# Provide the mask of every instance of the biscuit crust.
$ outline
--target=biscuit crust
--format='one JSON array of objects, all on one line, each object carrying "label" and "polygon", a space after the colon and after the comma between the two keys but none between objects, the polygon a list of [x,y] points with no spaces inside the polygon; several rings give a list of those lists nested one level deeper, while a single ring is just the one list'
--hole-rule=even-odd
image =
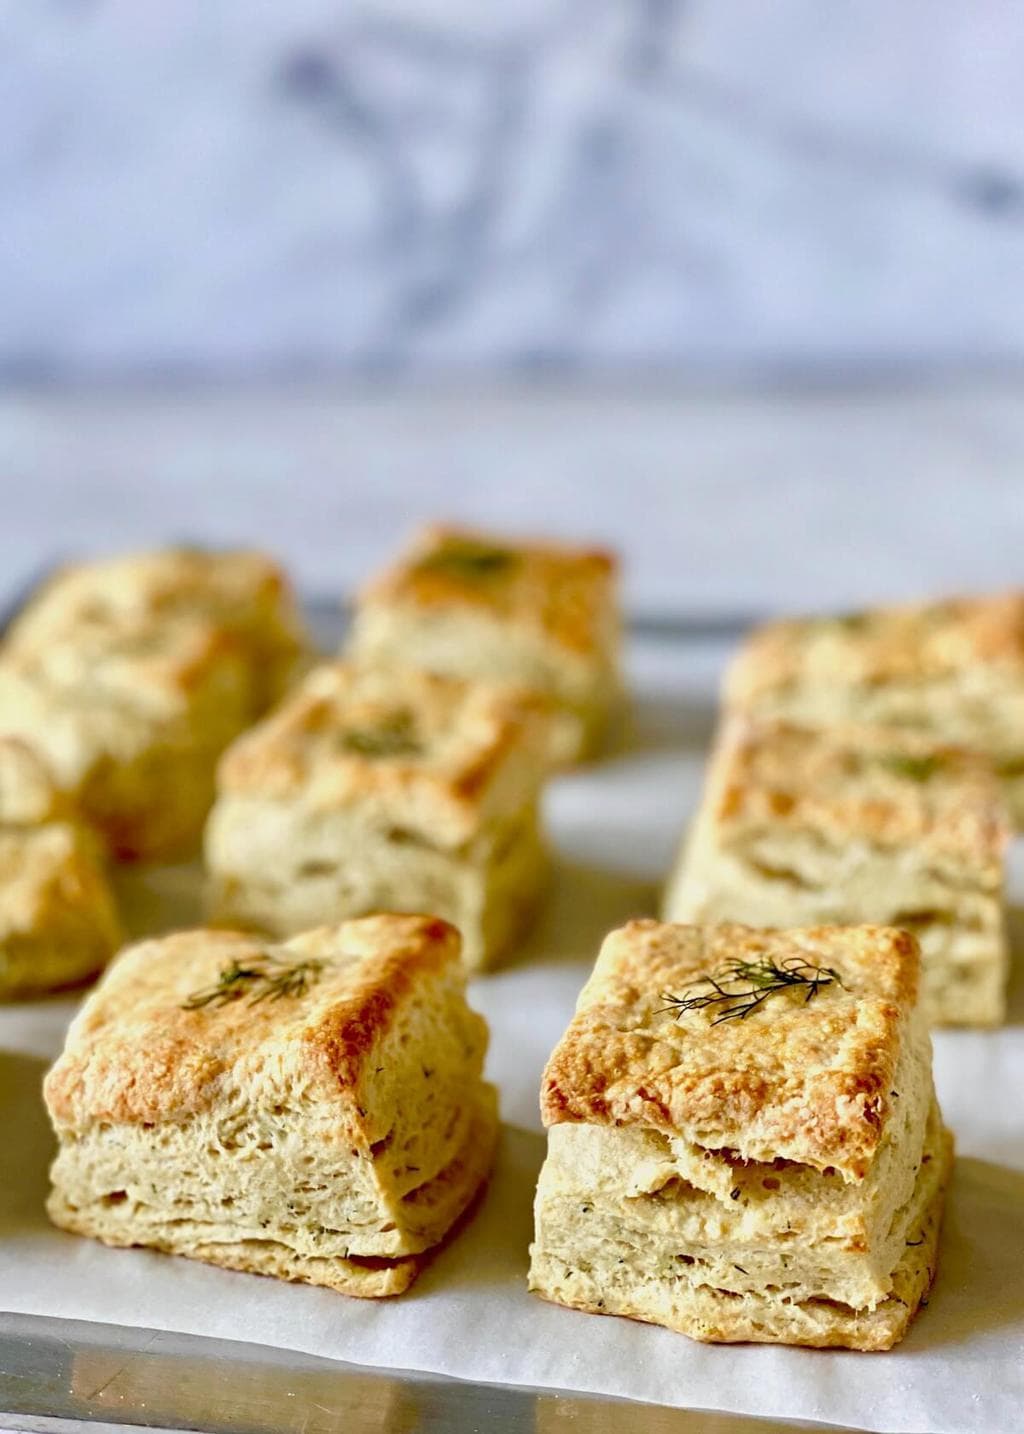
[{"label": "biscuit crust", "polygon": [[[702,928],[640,919],[609,935],[568,1029],[549,1060],[542,1082],[541,1109],[546,1126],[566,1121],[644,1125],[713,1149],[729,1148],[750,1160],[792,1159],[821,1170],[832,1168],[848,1180],[862,1179],[878,1148],[892,1105],[892,1081],[909,1015],[917,996],[919,951],[912,934],[883,927],[824,927],[785,932],[759,931],[733,924]],[[666,993],[676,993],[735,959],[783,961],[794,956],[838,971],[843,981],[823,988],[811,1004],[785,992],[747,1020],[711,1024],[702,1011],[676,1018],[666,1008]]]},{"label": "biscuit crust", "polygon": [[69,1028],[66,1049],[45,1080],[44,1095],[59,1141],[48,1208],[55,1224],[117,1245],[140,1245],[373,1297],[400,1291],[470,1205],[489,1172],[497,1130],[496,1092],[480,1078],[487,1040],[486,1023],[467,1006],[457,932],[434,917],[377,916],[314,931],[276,946],[232,932],[181,932],[124,952]]},{"label": "biscuit crust", "polygon": [[839,727],[824,732],[785,721],[735,719],[725,725],[713,756],[707,787],[709,818],[728,841],[757,828],[814,829],[826,841],[841,845],[859,839],[879,848],[918,847],[931,859],[971,868],[983,881],[998,887],[1012,828],[991,765],[975,753],[936,741],[926,734],[889,732],[875,728]]},{"label": "biscuit crust", "polygon": [[939,678],[954,679],[975,667],[992,668],[1007,676],[1024,681],[1024,591],[1014,590],[990,596],[961,597],[875,609],[833,617],[787,619],[764,625],[753,634],[730,673],[727,686],[729,705],[744,708],[756,705],[759,697],[807,681],[836,682],[842,686],[883,685],[895,682],[926,682]]},{"label": "biscuit crust", "polygon": [[78,983],[97,973],[117,947],[120,937],[118,917],[97,844],[34,751],[14,738],[0,738],[0,999],[30,996]]},{"label": "biscuit crust", "polygon": [[0,999],[22,998],[78,984],[97,974],[116,950],[121,931],[113,899],[91,838],[80,826],[70,822],[55,822],[18,832],[0,829]]},{"label": "biscuit crust", "polygon": [[602,653],[607,643],[607,609],[609,593],[617,574],[617,558],[609,550],[581,548],[536,541],[510,541],[468,528],[435,523],[422,530],[394,565],[364,587],[359,605],[407,605],[423,611],[454,607],[478,610],[508,626],[529,630],[569,653],[592,657]]},{"label": "biscuit crust", "polygon": [[578,1262],[535,1245],[530,1275],[530,1289],[554,1302],[594,1314],[615,1314],[662,1325],[699,1341],[719,1343],[754,1342],[867,1351],[887,1351],[903,1338],[935,1279],[945,1190],[951,1172],[953,1147],[949,1132],[943,1131],[919,1169],[903,1253],[893,1271],[891,1294],[872,1308],[855,1308],[829,1298],[796,1299],[777,1294],[747,1292],[740,1294],[688,1281],[662,1282],[620,1257],[605,1270],[579,1268]]},{"label": "biscuit crust", "polygon": [[212,921],[285,937],[331,920],[378,911],[415,912],[428,910],[452,922],[461,931],[463,964],[472,971],[490,967],[513,948],[534,917],[547,885],[549,861],[535,804],[482,832],[479,839],[456,851],[441,850],[372,820],[372,815],[358,811],[310,814],[301,805],[234,796],[218,800],[208,823],[206,841],[208,867],[207,902]]},{"label": "biscuit crust", "polygon": [[547,769],[547,709],[532,697],[514,689],[415,672],[384,670],[337,662],[318,667],[274,714],[231,746],[220,765],[218,798],[207,825],[205,841],[210,917],[285,935],[316,924],[376,911],[432,911],[459,925],[465,961],[473,969],[492,964],[511,946],[536,909],[544,888],[548,862],[539,822],[539,790]]},{"label": "biscuit crust", "polygon": [[[265,1236],[247,1236],[226,1216],[219,1222],[183,1219],[179,1209],[165,1215],[157,1209],[143,1224],[137,1217],[125,1222],[118,1203],[112,1206],[102,1198],[81,1205],[70,1199],[67,1190],[56,1187],[49,1197],[46,1210],[55,1225],[72,1233],[94,1238],[112,1247],[144,1246],[228,1269],[324,1287],[352,1297],[372,1299],[392,1297],[407,1291],[437,1250],[437,1244],[411,1255],[311,1254]],[[499,1130],[493,1089],[483,1085],[463,1143],[448,1167],[435,1178],[442,1197],[417,1191],[422,1202],[435,1201],[437,1238],[444,1243],[484,1189],[493,1163]],[[78,1190],[70,1191],[79,1200]]]},{"label": "biscuit crust", "polygon": [[[458,964],[459,936],[449,924],[436,918],[381,915],[314,930],[278,946],[238,932],[199,929],[144,941],[125,950],[70,1026],[64,1052],[45,1080],[45,1098],[58,1130],[80,1132],[97,1122],[140,1124],[183,1120],[209,1110],[221,1098],[225,1077],[262,1098],[295,1082],[327,1099],[348,1098],[346,1134],[365,1149],[377,1137],[369,1116],[360,1110],[353,1096],[367,1078],[373,1049],[418,984]],[[287,962],[318,961],[329,963],[304,1001],[267,1001],[255,1005],[243,1000],[188,1010],[188,997],[215,984],[227,966],[255,966],[269,954]],[[471,1017],[478,1041],[483,1038],[483,1018]]]},{"label": "biscuit crust", "polygon": [[217,777],[222,795],[300,802],[312,815],[356,807],[444,849],[463,846],[488,823],[531,802],[546,769],[543,738],[544,710],[525,693],[418,672],[393,672],[336,662],[317,667],[285,705],[227,750]]},{"label": "biscuit crust", "polygon": [[84,818],[101,833],[113,854],[124,859],[165,857],[177,854],[194,843],[213,797],[218,754],[248,721],[249,683],[238,648],[208,624],[187,621],[119,634],[110,644],[57,646],[32,653],[0,653],[0,729],[29,743],[47,762],[63,789],[71,793]]},{"label": "biscuit crust", "polygon": [[[891,928],[838,926],[757,932],[736,924],[700,927],[634,921],[607,939],[568,1030],[548,1065],[541,1094],[549,1146],[537,1189],[529,1287],[546,1298],[579,1309],[647,1320],[707,1342],[756,1341],[871,1350],[887,1348],[901,1338],[931,1283],[951,1146],[933,1093],[930,1040],[916,1003],[918,951],[913,936]],[[711,1005],[689,1006],[672,996],[711,974]],[[776,977],[810,967],[830,979],[802,990]],[[764,992],[762,976],[772,978],[771,993],[746,1006],[727,992]]]},{"label": "biscuit crust", "polygon": [[18,736],[37,749],[117,858],[153,859],[177,856],[193,847],[213,798],[216,761],[226,745],[284,692],[306,644],[286,579],[271,561],[255,554],[167,551],[74,566],[52,578],[12,624],[0,651],[0,731]]},{"label": "biscuit crust", "polygon": [[66,566],[50,578],[11,625],[5,642],[9,652],[24,654],[65,646],[105,646],[118,631],[152,630],[165,624],[193,621],[211,625],[242,649],[253,678],[252,715],[256,716],[281,695],[308,643],[291,584],[281,567],[265,554],[252,551],[216,551],[179,547],[94,560]]},{"label": "biscuit crust", "polygon": [[27,742],[11,736],[0,736],[0,826],[31,827],[51,821],[74,819],[73,804],[58,787],[45,764]]},{"label": "biscuit crust", "polygon": [[922,1003],[933,1024],[995,1024],[1003,1017],[1008,959],[1003,900],[1005,852],[1012,832],[1002,793],[989,764],[983,758],[937,743],[927,735],[872,729],[814,729],[776,720],[732,719],[724,728],[710,764],[704,798],[667,887],[663,909],[668,919],[701,923],[735,919],[761,928],[872,921],[913,930],[922,951]]},{"label": "biscuit crust", "polygon": [[1018,827],[1024,822],[1024,627],[1024,590],[994,595],[877,609],[835,618],[798,619],[769,624],[751,634],[727,675],[724,693],[728,709],[826,727],[850,723],[931,733],[937,739],[984,753],[995,765]]},{"label": "biscuit crust", "polygon": [[590,755],[597,749],[622,699],[618,652],[621,645],[617,561],[609,552],[510,540],[465,529],[435,526],[424,530],[395,564],[361,592],[349,644],[350,655],[363,664],[395,668],[415,668],[488,682],[513,684],[545,696],[553,706],[548,738],[550,758],[555,766]]}]

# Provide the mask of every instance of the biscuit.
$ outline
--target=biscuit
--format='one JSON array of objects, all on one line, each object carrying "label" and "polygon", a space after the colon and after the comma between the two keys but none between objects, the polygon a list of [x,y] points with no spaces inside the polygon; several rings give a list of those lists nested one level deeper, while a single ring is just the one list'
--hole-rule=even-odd
[{"label": "biscuit", "polygon": [[208,823],[205,844],[212,916],[219,922],[246,925],[282,936],[314,924],[377,911],[427,911],[452,921],[462,931],[465,961],[473,969],[492,962],[512,945],[536,909],[546,879],[547,859],[538,819],[538,797],[547,766],[544,711],[529,696],[506,689],[413,671],[366,668],[338,662],[318,667],[274,714],[231,746],[220,764],[217,800]]},{"label": "biscuit", "polygon": [[519,543],[469,530],[435,525],[423,530],[393,566],[369,584],[359,597],[348,654],[358,662],[394,667],[414,667],[463,678],[512,683],[545,695],[555,706],[561,720],[551,726],[554,759],[568,761],[595,753],[622,695],[619,668],[620,628],[616,559],[609,552],[535,543]]},{"label": "biscuit", "polygon": [[581,1309],[652,1321],[705,1341],[755,1341],[883,1350],[901,1338],[931,1283],[952,1146],[935,1104],[928,1033],[916,1007],[919,952],[910,933],[883,927],[822,927],[771,933],[736,925],[694,927],[643,920],[609,935],[571,1023],[547,1065],[541,1090],[549,1147],[538,1185],[529,1287],[549,1299]]},{"label": "biscuit", "polygon": [[922,1006],[932,1024],[992,1025],[1004,1020],[1008,958],[1003,899],[1005,852],[1012,833],[998,782],[985,759],[902,730],[836,729],[818,731],[777,720],[734,721],[725,728],[711,763],[703,801],[666,892],[665,919],[703,924],[729,920],[765,927],[871,922],[908,928],[917,936],[922,952]]},{"label": "biscuit", "polygon": [[281,945],[269,945],[236,932],[190,931],[139,944],[122,953],[70,1027],[64,1052],[46,1078],[43,1094],[59,1141],[48,1211],[58,1226],[118,1246],[142,1245],[224,1266],[306,1282],[367,1298],[400,1293],[469,1206],[490,1173],[497,1128],[495,1094],[480,1078],[487,1041],[486,1022],[467,1006],[457,932],[443,921],[424,917],[378,916],[314,930]]},{"label": "biscuit", "polygon": [[136,631],[187,618],[197,619],[231,638],[241,657],[252,685],[251,717],[258,717],[284,694],[309,644],[288,577],[267,555],[251,551],[217,551],[180,547],[89,561],[62,568],[45,584],[10,626],[5,647],[11,652],[33,652],[66,644],[104,645],[110,633],[122,629]]},{"label": "biscuit", "polygon": [[118,917],[94,838],[85,829],[33,750],[12,738],[0,738],[0,1000],[35,995],[80,982],[98,972],[116,948],[120,938]]},{"label": "biscuit", "polygon": [[74,819],[74,808],[66,794],[59,789],[45,764],[31,746],[17,738],[0,736],[0,825],[6,827],[33,827],[49,822]]},{"label": "biscuit", "polygon": [[234,643],[206,622],[185,617],[135,629],[121,629],[97,643],[84,638],[74,644],[0,653],[0,732],[20,737],[40,754],[91,825],[99,832],[112,854],[121,859],[157,859],[179,855],[196,843],[213,797],[216,762],[222,750],[250,720],[250,695],[245,665]]},{"label": "biscuit", "polygon": [[284,692],[300,661],[305,641],[286,579],[271,561],[257,554],[170,550],[73,566],[54,576],[11,626],[0,652],[0,729],[33,743],[119,859],[163,859],[185,853],[197,842],[213,796],[216,761],[224,747]]},{"label": "biscuit", "polygon": [[728,710],[761,717],[780,718],[809,726],[873,725],[927,733],[940,742],[976,750],[993,761],[1017,825],[1024,825],[1024,590],[875,609],[837,617],[794,619],[769,624],[753,632],[730,669],[724,686]]}]

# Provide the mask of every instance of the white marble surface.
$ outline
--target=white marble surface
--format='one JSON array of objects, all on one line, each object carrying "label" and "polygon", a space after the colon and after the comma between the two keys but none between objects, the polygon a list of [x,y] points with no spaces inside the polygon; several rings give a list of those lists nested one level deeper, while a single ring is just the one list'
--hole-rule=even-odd
[{"label": "white marble surface", "polygon": [[827,370],[1024,357],[1024,11],[1010,0],[860,0],[853,6],[814,0],[534,0],[503,8],[449,0],[294,0],[274,7],[245,0],[54,0],[26,5],[0,3],[0,373],[47,378],[133,372],[287,373],[336,368],[389,372],[495,364],[519,368],[680,364],[705,370],[737,365]]},{"label": "white marble surface", "polygon": [[544,531],[613,544],[625,555],[629,603],[635,610],[735,612],[828,607],[945,589],[990,587],[1024,581],[1024,386],[1023,382],[896,391],[764,395],[606,389],[503,389],[422,393],[315,388],[197,395],[0,395],[0,589],[12,591],[58,555],[107,550],[190,537],[213,543],[253,542],[281,553],[307,592],[345,593],[389,555],[404,532],[421,519],[449,516],[517,532]]}]

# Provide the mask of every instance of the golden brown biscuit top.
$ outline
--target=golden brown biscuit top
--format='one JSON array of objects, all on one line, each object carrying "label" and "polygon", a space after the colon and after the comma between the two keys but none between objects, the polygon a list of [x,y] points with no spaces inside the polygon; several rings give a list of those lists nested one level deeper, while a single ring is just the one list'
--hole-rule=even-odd
[{"label": "golden brown biscuit top", "polygon": [[731,704],[742,707],[756,702],[760,696],[807,683],[834,683],[844,687],[954,677],[979,667],[1021,675],[1024,671],[1024,591],[1015,590],[996,595],[968,597],[876,609],[834,617],[792,619],[771,623],[755,631],[745,644],[726,679],[726,697]]},{"label": "golden brown biscuit top", "polygon": [[209,1110],[308,1104],[310,1100],[340,1102],[339,1140],[359,1142],[365,1131],[369,1094],[379,1070],[379,1048],[408,999],[438,978],[463,986],[458,932],[447,923],[434,917],[379,915],[321,928],[276,945],[233,931],[195,930],[143,942],[121,953],[71,1025],[64,1051],[46,1078],[44,1098],[57,1128],[79,1131],[97,1123],[183,1121]]},{"label": "golden brown biscuit top", "polygon": [[[847,1181],[862,1178],[869,1168],[898,1094],[893,1079],[908,1018],[916,1000],[920,951],[910,933],[885,927],[823,927],[781,932],[758,931],[739,925],[696,927],[640,919],[609,935],[579,1000],[576,1014],[549,1061],[543,1077],[541,1104],[545,1125],[567,1122],[644,1126],[749,1160],[766,1161],[781,1158],[839,1172]],[[810,1000],[806,984],[771,993],[746,1018],[717,1019],[727,1007],[720,1003],[684,1013],[670,999],[715,992],[702,980],[741,962],[754,963],[755,970],[829,968],[840,978],[820,986]],[[729,983],[737,990],[763,990],[755,979]]]},{"label": "golden brown biscuit top", "polygon": [[763,830],[808,829],[839,844],[858,836],[873,844],[894,847],[918,846],[965,863],[998,884],[1011,830],[999,783],[985,759],[902,729],[842,728],[811,730],[789,722],[734,719],[726,723],[713,760],[707,788],[712,820],[726,842]]},{"label": "golden brown biscuit top", "polygon": [[434,525],[423,530],[394,565],[366,587],[360,598],[364,604],[405,604],[423,610],[472,609],[495,617],[505,623],[536,632],[571,653],[588,656],[606,647],[617,572],[617,560],[612,553],[536,542],[522,543],[458,527]]},{"label": "golden brown biscuit top", "polygon": [[289,582],[279,566],[263,554],[241,551],[218,552],[176,548],[85,562],[61,569],[36,594],[10,628],[6,646],[12,651],[33,650],[70,637],[76,641],[104,638],[111,630],[126,626],[133,630],[156,619],[191,617],[218,622],[236,631],[274,622],[293,611]]},{"label": "golden brown biscuit top", "polygon": [[[70,912],[85,920],[90,907],[97,899],[106,903],[106,886],[100,888],[101,879],[91,836],[72,822],[52,821],[38,826],[17,828],[0,828],[0,939],[7,941],[23,936],[46,941]],[[109,928],[105,909],[96,918],[104,935]]]},{"label": "golden brown biscuit top", "polygon": [[[157,624],[133,621],[109,630],[83,629],[72,642],[57,642],[36,647],[12,646],[0,653],[0,664],[14,692],[21,682],[41,692],[71,698],[84,704],[116,700],[131,709],[144,709],[164,713],[187,707],[196,693],[211,686],[227,688],[247,683],[238,642],[218,625],[197,616],[179,615]],[[238,694],[237,702],[243,705],[248,691]]]},{"label": "golden brown biscuit top", "polygon": [[274,800],[299,800],[312,811],[361,806],[404,832],[414,832],[437,845],[456,846],[472,838],[490,820],[514,815],[535,797],[546,763],[544,703],[509,689],[413,671],[394,672],[336,661],[316,668],[270,718],[238,739],[222,758],[218,782],[221,793],[244,793]]},{"label": "golden brown biscuit top", "polygon": [[11,736],[0,736],[0,826],[31,826],[66,818],[71,815],[71,802],[59,790],[45,763],[24,740]]}]

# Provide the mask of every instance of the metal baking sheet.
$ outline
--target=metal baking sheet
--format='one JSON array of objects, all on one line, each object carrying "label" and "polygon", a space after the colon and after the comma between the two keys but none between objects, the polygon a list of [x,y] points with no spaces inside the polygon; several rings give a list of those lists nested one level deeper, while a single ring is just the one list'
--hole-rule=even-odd
[{"label": "metal baking sheet", "polygon": [[700,1411],[683,1411],[624,1401],[508,1386],[472,1383],[418,1372],[387,1372],[245,1343],[200,1339],[184,1335],[71,1321],[0,1315],[0,1418],[17,1430],[58,1430],[101,1423],[109,1427],[202,1430],[210,1434],[317,1434],[342,1430],[347,1434],[458,1434],[487,1429],[488,1434],[710,1434],[781,1434],[821,1427]]}]

